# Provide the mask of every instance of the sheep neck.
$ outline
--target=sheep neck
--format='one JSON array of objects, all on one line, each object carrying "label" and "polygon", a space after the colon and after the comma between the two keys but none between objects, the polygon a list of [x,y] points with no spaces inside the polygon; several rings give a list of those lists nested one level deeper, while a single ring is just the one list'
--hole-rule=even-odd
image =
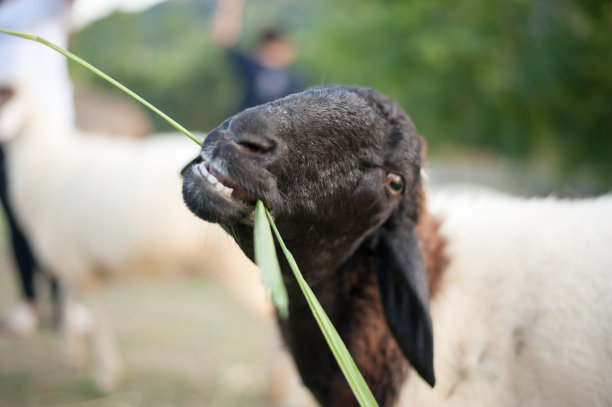
[{"label": "sheep neck", "polygon": [[[342,338],[381,407],[393,405],[408,371],[408,365],[385,322],[374,267],[374,259],[367,249],[360,249],[336,272],[330,274],[335,277],[324,285],[315,285],[313,290]],[[358,406],[357,402],[322,336],[302,295],[294,284],[288,284],[290,301],[289,318],[279,323],[285,340],[291,350],[303,380],[321,404],[327,406]]]},{"label": "sheep neck", "polygon": [[[308,271],[307,279],[320,302],[344,341],[380,406],[394,406],[409,370],[409,365],[397,344],[386,323],[381,303],[373,255],[367,248],[361,247],[336,270],[316,270],[316,259],[312,258],[310,264],[302,263],[302,269]],[[303,380],[323,406],[349,406],[358,404],[338,367],[313,318],[310,310],[298,286],[290,281],[287,286],[290,300],[290,318],[280,323],[285,340],[291,350]],[[419,238],[420,248],[423,253],[428,271],[431,297],[435,295],[446,264],[444,253],[444,241],[438,233],[439,221],[424,210],[419,214],[419,222],[415,230]],[[323,275],[328,277],[323,281],[316,278]]]}]

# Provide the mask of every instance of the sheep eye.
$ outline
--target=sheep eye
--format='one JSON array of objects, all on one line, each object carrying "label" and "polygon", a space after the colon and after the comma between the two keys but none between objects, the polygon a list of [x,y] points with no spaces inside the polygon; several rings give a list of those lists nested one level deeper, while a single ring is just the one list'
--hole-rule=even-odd
[{"label": "sheep eye", "polygon": [[396,195],[401,194],[404,188],[404,182],[402,178],[398,175],[393,173],[389,173],[388,175],[387,173],[387,187],[392,195]]}]

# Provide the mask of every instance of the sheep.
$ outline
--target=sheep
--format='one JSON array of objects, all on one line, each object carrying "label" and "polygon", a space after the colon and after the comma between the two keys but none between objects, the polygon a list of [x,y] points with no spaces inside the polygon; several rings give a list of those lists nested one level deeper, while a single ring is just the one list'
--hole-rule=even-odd
[{"label": "sheep", "polygon": [[[427,198],[421,174],[424,143],[403,108],[371,88],[332,85],[314,88],[235,114],[208,135],[199,154],[183,171],[183,196],[186,204],[200,219],[221,224],[235,239],[247,256],[253,259],[253,203],[260,198],[269,209],[284,240],[308,282],[340,334],[380,406],[611,406],[612,398],[612,195],[586,200],[521,199],[490,193],[436,193]],[[358,405],[314,321],[284,258],[280,265],[289,297],[289,317],[277,321],[303,381],[322,406]],[[203,174],[211,174],[233,193],[229,196],[219,194]]]},{"label": "sheep", "polygon": [[264,322],[269,319],[269,305],[259,281],[259,273],[234,243],[217,225],[200,223],[184,206],[180,190],[181,181],[180,170],[198,149],[194,143],[175,134],[153,136],[142,139],[124,139],[82,133],[57,121],[39,103],[34,91],[21,82],[6,87],[0,94],[0,134],[4,137],[11,200],[18,219],[29,237],[42,265],[59,277],[74,296],[84,300],[94,314],[79,304],[66,306],[64,327],[68,354],[73,363],[81,365],[86,352],[83,343],[86,336],[93,335],[92,341],[98,362],[95,370],[96,384],[105,392],[112,391],[117,385],[121,371],[121,363],[109,323],[96,301],[101,282],[139,273],[160,274],[182,270],[201,270],[218,279],[251,311]]}]

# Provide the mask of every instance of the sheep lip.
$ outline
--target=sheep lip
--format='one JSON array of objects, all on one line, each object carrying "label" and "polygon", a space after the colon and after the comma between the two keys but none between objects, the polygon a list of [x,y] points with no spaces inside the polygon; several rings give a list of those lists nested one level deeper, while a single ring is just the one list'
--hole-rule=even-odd
[{"label": "sheep lip", "polygon": [[208,182],[213,188],[217,192],[226,197],[239,201],[248,205],[255,206],[256,198],[250,194],[243,188],[242,188],[220,173],[210,162],[203,161],[196,167],[200,176]]}]

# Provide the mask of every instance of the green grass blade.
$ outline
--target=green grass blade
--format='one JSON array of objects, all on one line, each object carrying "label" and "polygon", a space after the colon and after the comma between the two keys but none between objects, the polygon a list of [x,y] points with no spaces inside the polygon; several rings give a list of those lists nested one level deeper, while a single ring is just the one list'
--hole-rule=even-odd
[{"label": "green grass blade", "polygon": [[266,289],[270,292],[272,301],[278,310],[281,317],[286,318],[288,315],[288,296],[283,282],[272,235],[269,224],[266,219],[265,208],[262,202],[258,200],[256,205],[255,216],[254,236],[255,256],[255,261],[261,271],[262,282]]},{"label": "green grass blade", "polygon": [[185,128],[137,94],[122,84],[84,60],[64,49],[38,36],[12,30],[0,28],[0,32],[7,34],[41,43],[60,53],[71,60],[81,65],[131,96],[157,114],[178,130],[184,134],[199,145],[203,144]]},{"label": "green grass blade", "polygon": [[[361,407],[373,407],[378,405],[365,381],[359,371],[342,340],[302,275],[293,257],[285,245],[268,210],[261,205],[265,211],[266,217],[273,231],[306,299],[317,322],[330,348]],[[258,201],[258,206],[261,202],[262,201]]]}]

